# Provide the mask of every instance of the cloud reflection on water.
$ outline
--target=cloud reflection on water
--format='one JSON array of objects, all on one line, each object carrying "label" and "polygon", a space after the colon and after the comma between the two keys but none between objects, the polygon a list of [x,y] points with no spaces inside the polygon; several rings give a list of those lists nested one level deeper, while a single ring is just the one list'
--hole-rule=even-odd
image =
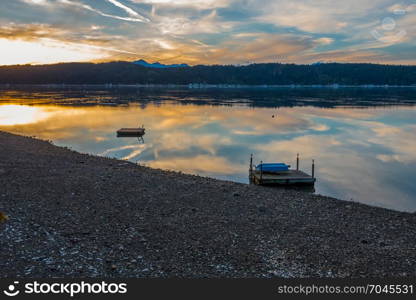
[{"label": "cloud reflection on water", "polygon": [[[283,161],[293,165],[297,152],[301,153],[301,167],[309,172],[312,158],[317,160],[317,192],[339,198],[402,210],[416,211],[416,188],[413,184],[416,164],[416,127],[414,123],[416,112],[414,107],[379,108],[363,109],[341,107],[332,109],[313,107],[256,108],[244,106],[224,106],[164,104],[150,104],[143,106],[132,104],[125,106],[96,106],[16,105],[0,105],[0,129],[51,140],[56,144],[68,146],[79,151],[126,159],[158,168],[176,170],[224,179],[247,182],[248,156],[254,152],[256,161]],[[114,132],[121,127],[135,127],[142,124],[146,126],[145,144],[139,144],[136,139],[117,139]]]}]

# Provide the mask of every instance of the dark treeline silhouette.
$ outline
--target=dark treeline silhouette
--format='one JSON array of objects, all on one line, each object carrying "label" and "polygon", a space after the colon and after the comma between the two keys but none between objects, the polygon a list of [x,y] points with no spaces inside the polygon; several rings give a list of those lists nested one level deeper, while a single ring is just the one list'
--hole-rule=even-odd
[{"label": "dark treeline silhouette", "polygon": [[188,84],[192,83],[215,84],[268,85],[289,85],[293,84],[304,85],[326,85],[330,84],[351,85],[416,85],[416,66],[402,66],[367,64],[348,64],[330,63],[311,65],[282,64],[278,63],[256,64],[245,66],[218,65],[208,66],[201,65],[190,67],[162,69],[147,68],[127,62],[111,62],[98,64],[88,63],[68,63],[49,65],[33,65],[0,66],[0,84],[7,84],[143,84]]}]

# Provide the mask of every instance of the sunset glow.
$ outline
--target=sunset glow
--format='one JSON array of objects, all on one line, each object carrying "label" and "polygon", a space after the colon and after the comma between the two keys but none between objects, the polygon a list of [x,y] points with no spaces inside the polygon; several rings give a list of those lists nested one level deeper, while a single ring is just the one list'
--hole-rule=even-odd
[{"label": "sunset glow", "polygon": [[42,108],[29,106],[17,105],[0,105],[0,126],[12,126],[19,125],[28,124],[36,122],[43,120],[49,116]]},{"label": "sunset glow", "polygon": [[0,39],[0,49],[2,49],[0,60],[0,65],[29,64],[44,64],[64,62],[83,61],[90,61],[105,58],[107,55],[98,49],[90,48],[87,46],[64,43],[60,43],[46,40],[34,41],[26,41],[16,40]]},{"label": "sunset glow", "polygon": [[18,0],[2,3],[0,14],[0,65],[27,64],[44,64],[60,62],[85,61],[100,62],[104,61],[145,59],[151,62],[166,61],[173,63],[204,64],[242,64],[258,62],[311,63],[319,61],[354,62],[369,62],[393,64],[415,64],[416,8],[414,1],[406,0],[399,3],[393,0],[352,0],[344,3],[326,0],[275,1],[257,0],[215,0],[203,1],[173,0],[107,0],[99,1],[77,0]]}]

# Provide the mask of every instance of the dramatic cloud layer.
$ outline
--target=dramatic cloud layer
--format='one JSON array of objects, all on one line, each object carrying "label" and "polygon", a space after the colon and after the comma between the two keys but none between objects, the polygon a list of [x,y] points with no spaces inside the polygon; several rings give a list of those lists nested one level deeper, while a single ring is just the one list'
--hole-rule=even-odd
[{"label": "dramatic cloud layer", "polygon": [[33,63],[49,63],[65,61],[98,61],[143,59],[176,63],[183,62],[193,64],[245,64],[251,62],[283,62],[310,63],[318,61],[361,62],[370,62],[396,64],[415,64],[416,26],[416,4],[414,0],[405,0],[398,2],[394,0],[351,0],[344,2],[332,0],[194,0],[16,0],[3,2],[0,14],[0,41],[1,49],[0,64]]}]

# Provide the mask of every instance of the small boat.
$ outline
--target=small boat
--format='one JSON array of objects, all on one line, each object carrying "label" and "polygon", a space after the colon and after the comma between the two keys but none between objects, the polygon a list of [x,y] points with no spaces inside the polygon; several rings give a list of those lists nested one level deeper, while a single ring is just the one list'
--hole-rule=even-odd
[{"label": "small boat", "polygon": [[142,128],[122,128],[117,131],[117,136],[120,137],[140,137],[144,135],[145,133],[145,128],[141,127]]}]

